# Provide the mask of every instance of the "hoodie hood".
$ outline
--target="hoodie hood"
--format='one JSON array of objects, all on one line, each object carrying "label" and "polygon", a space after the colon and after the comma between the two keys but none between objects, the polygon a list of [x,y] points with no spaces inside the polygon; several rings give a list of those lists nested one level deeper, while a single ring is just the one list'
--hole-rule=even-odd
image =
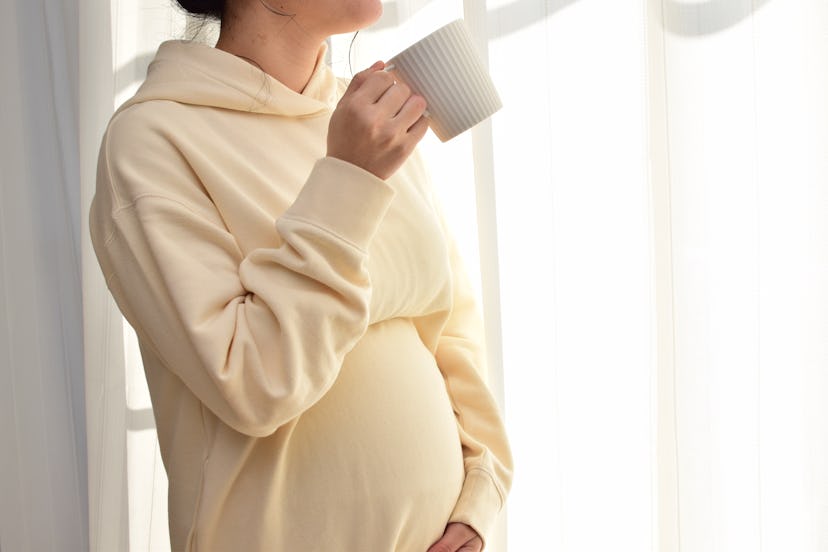
[{"label": "hoodie hood", "polygon": [[306,87],[301,94],[294,91],[246,61],[231,54],[207,45],[190,41],[175,40],[162,43],[148,69],[146,79],[134,96],[119,108],[118,112],[132,105],[153,100],[167,100],[192,105],[293,117],[310,117],[331,111],[335,106],[338,96],[338,81],[324,60],[327,46],[323,44],[318,55],[316,66]]}]

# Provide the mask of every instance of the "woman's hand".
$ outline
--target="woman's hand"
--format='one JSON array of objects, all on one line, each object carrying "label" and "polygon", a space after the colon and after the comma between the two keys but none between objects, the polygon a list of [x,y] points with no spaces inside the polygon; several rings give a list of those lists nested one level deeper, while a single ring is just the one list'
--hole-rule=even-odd
[{"label": "woman's hand", "polygon": [[483,546],[483,542],[480,536],[470,527],[462,523],[449,523],[442,537],[429,548],[427,552],[480,552]]},{"label": "woman's hand", "polygon": [[331,118],[328,134],[327,155],[343,160],[365,169],[382,179],[387,179],[403,164],[427,130],[428,122],[422,116],[427,104],[422,97],[412,94],[407,86],[396,81],[392,75],[382,70],[384,62],[377,62],[370,68],[357,74],[345,92]]}]

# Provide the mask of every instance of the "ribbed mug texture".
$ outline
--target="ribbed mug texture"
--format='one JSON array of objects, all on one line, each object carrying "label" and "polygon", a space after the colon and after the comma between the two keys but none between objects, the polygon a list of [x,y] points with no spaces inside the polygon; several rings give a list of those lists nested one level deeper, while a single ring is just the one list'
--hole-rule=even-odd
[{"label": "ribbed mug texture", "polygon": [[442,27],[393,57],[387,62],[393,65],[392,73],[411,88],[413,92],[426,98],[430,126],[439,139],[444,142],[469,129],[492,115],[502,107],[502,102],[474,47],[470,34],[464,22],[462,18]]}]

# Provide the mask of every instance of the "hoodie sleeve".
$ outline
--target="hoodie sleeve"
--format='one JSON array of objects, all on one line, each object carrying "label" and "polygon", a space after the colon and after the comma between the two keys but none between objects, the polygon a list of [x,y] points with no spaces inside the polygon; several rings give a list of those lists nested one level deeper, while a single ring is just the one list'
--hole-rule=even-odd
[{"label": "hoodie sleeve", "polygon": [[435,356],[444,378],[455,411],[462,448],[466,475],[460,495],[449,522],[460,522],[470,526],[484,539],[489,535],[499,512],[503,506],[512,481],[512,458],[503,422],[498,407],[485,382],[486,363],[483,325],[471,287],[455,244],[450,240],[450,257],[453,275],[453,301],[451,313],[440,335]]},{"label": "hoodie sleeve", "polygon": [[[266,436],[314,404],[334,382],[343,359],[366,330],[371,287],[366,268],[366,250],[395,193],[385,182],[352,165],[329,157],[317,162],[297,198],[272,228],[280,245],[243,254],[185,160],[160,136],[132,136],[119,144],[108,133],[100,155],[97,191],[90,214],[91,237],[107,283],[122,311],[141,339],[217,417],[234,429],[250,436]],[[175,189],[197,190],[196,194],[177,196]]]}]

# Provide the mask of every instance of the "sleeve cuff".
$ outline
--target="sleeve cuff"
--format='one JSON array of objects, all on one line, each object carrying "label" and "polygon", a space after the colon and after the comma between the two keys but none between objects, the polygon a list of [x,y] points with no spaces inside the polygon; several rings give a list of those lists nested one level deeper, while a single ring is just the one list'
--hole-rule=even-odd
[{"label": "sleeve cuff", "polygon": [[283,217],[308,222],[325,229],[352,243],[361,249],[366,249],[383,218],[395,194],[394,190],[385,181],[366,171],[350,163],[331,157],[325,157],[316,163],[303,187],[291,207],[284,213]]},{"label": "sleeve cuff", "polygon": [[490,474],[481,468],[473,468],[467,472],[459,498],[449,521],[463,523],[473,528],[485,543],[495,523],[503,504],[502,498]]}]

